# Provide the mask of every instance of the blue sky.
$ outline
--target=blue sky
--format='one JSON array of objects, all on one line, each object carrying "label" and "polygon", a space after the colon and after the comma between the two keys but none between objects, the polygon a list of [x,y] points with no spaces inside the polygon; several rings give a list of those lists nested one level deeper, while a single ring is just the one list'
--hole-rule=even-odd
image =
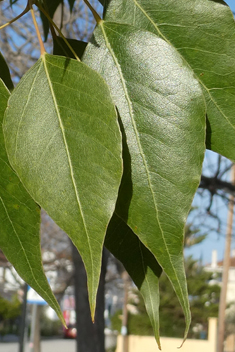
[{"label": "blue sky", "polygon": [[[196,218],[196,222],[201,225],[201,223],[205,225],[204,231],[211,227],[215,229],[208,231],[208,235],[207,239],[200,244],[196,245],[189,249],[185,250],[185,256],[192,255],[196,259],[202,258],[203,263],[209,263],[211,260],[211,254],[213,249],[217,250],[219,261],[223,258],[224,254],[225,238],[226,231],[227,213],[227,208],[223,201],[218,197],[214,201],[213,207],[212,211],[220,216],[222,220],[220,226],[220,233],[217,232],[218,223],[211,218],[210,218],[202,211],[198,211],[198,214]],[[217,165],[216,164],[217,157],[215,153],[209,152],[207,151],[205,158],[204,165],[204,172],[208,175],[213,174],[213,165]],[[196,195],[194,200],[193,205],[196,206],[200,209],[205,208],[209,201],[208,195],[201,197]],[[233,12],[235,12],[235,0],[226,0],[226,2],[230,7]],[[232,248],[235,248],[235,242],[233,239]],[[234,222],[234,230],[235,228],[235,220]],[[229,178],[229,175],[226,176]]]},{"label": "blue sky", "polygon": [[233,11],[235,12],[235,0],[226,0],[226,2],[230,7],[232,10]]},{"label": "blue sky", "polygon": [[[200,244],[196,245],[189,249],[185,250],[185,256],[192,255],[196,259],[202,258],[203,263],[209,263],[211,260],[211,254],[213,249],[217,250],[219,260],[223,259],[227,219],[227,207],[226,202],[219,197],[214,197],[211,209],[211,212],[219,217],[220,222],[207,214],[206,209],[210,203],[210,195],[208,191],[199,190],[194,199],[193,206],[198,208],[189,216],[188,222],[192,223],[201,229],[202,233],[208,233],[207,238]],[[203,174],[209,177],[215,174],[217,167],[218,154],[208,151],[207,151],[205,156],[203,170]],[[227,159],[223,158],[221,170],[227,167],[230,163]],[[224,177],[225,180],[230,181],[230,171]],[[235,242],[232,247],[235,248]],[[235,228],[235,220],[234,222],[234,230]]]}]

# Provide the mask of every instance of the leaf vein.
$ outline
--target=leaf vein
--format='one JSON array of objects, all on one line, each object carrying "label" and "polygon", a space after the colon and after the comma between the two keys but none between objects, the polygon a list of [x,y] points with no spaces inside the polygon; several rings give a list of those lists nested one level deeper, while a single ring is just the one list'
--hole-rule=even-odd
[{"label": "leaf vein", "polygon": [[84,228],[87,238],[91,263],[92,271],[92,289],[94,286],[94,268],[93,257],[91,251],[91,247],[90,240],[86,223],[78,192],[74,176],[73,168],[70,154],[68,146],[66,140],[64,127],[61,118],[57,102],[52,84],[47,67],[47,63],[46,59],[44,54],[44,56],[42,56],[44,64],[46,74],[48,82],[52,96],[55,106],[58,119],[60,127],[62,133],[63,141],[65,146],[66,152],[68,159],[71,176],[71,178],[74,189],[77,202],[80,212],[83,223]]},{"label": "leaf vein", "polygon": [[[134,120],[133,113],[132,105],[129,96],[122,71],[109,42],[104,29],[103,23],[100,24],[107,46],[109,49],[115,63],[119,72],[123,88],[127,101],[134,131],[136,138],[141,157],[142,158],[146,173],[150,190],[155,208],[156,214],[156,218],[159,225],[160,230],[162,239],[166,249],[173,271],[175,272],[175,271],[168,248],[165,241],[161,224],[159,220],[158,213],[158,209],[154,195],[154,191],[153,190],[150,176],[144,154],[141,145],[136,124]],[[181,290],[181,286],[179,282],[179,280],[178,282]],[[176,274],[176,276],[178,281],[178,276]]]},{"label": "leaf vein", "polygon": [[[169,38],[165,37],[158,27],[158,26],[147,13],[141,6],[138,2],[137,0],[132,0],[140,10],[146,17],[151,23],[157,31],[161,38],[162,38],[170,45],[174,48],[177,49],[173,45],[168,39]],[[228,118],[220,108],[216,102],[211,95],[209,90],[208,89],[203,83],[200,78],[196,75],[195,77],[196,77],[198,81],[203,87],[207,92],[211,100],[221,114],[227,121],[232,128],[233,129],[235,130],[235,126],[232,124]],[[193,71],[194,71],[191,66],[181,53],[179,51],[179,53],[181,57],[184,61],[191,69]]]}]

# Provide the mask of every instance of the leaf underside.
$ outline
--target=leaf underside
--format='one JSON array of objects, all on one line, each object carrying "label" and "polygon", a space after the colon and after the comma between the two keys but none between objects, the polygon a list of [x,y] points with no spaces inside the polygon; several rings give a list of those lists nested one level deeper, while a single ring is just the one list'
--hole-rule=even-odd
[{"label": "leaf underside", "polygon": [[45,54],[25,75],[13,93],[9,101],[3,125],[8,156],[12,166],[33,198],[69,236],[79,251],[84,262],[87,274],[89,296],[92,318],[94,318],[96,295],[99,280],[102,250],[106,229],[114,210],[122,172],[121,147],[121,136],[114,107],[107,86],[101,77],[85,65],[74,60]]},{"label": "leaf underside", "polygon": [[190,315],[183,261],[183,241],[184,227],[193,197],[199,184],[205,148],[205,105],[200,86],[187,66],[175,50],[166,42],[152,33],[138,29],[132,26],[118,23],[102,22],[95,31],[92,41],[87,47],[83,60],[104,77],[110,88],[113,99],[116,104],[126,138],[128,151],[124,157],[125,170],[116,208],[117,215],[131,228],[141,241],[153,254],[170,279],[182,306],[186,317],[186,335],[190,322]]},{"label": "leaf underside", "polygon": [[162,38],[175,48],[189,67],[194,73],[202,88],[207,107],[207,136],[206,138],[207,148],[223,155],[235,162],[235,117],[234,113],[235,99],[235,73],[234,69],[235,61],[235,24],[232,12],[226,3],[222,1],[200,0],[168,0],[164,1],[158,0],[116,0],[111,2],[106,15],[106,20],[130,24],[151,32]]},{"label": "leaf underside", "polygon": [[[1,172],[0,177],[0,247],[7,258],[12,264],[20,276],[43,297],[56,312],[64,324],[64,319],[59,306],[51,290],[44,272],[42,265],[40,245],[40,209],[31,198],[22,185],[19,179],[10,166],[5,149],[2,128],[0,130],[0,168]],[[10,94],[3,82],[0,79],[0,124],[2,124],[4,114]]]}]

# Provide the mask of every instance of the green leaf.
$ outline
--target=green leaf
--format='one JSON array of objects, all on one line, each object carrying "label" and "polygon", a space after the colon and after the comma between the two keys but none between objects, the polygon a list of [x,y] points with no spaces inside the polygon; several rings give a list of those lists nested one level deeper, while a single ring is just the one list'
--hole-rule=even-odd
[{"label": "green leaf", "polygon": [[109,224],[105,240],[105,245],[114,256],[121,261],[142,295],[145,303],[146,309],[153,327],[155,336],[159,349],[161,349],[159,331],[159,278],[162,272],[161,268],[152,254],[140,241],[130,228],[126,224],[126,223],[115,214],[114,214]]},{"label": "green leaf", "polygon": [[112,1],[110,0],[99,0],[99,2],[103,5],[104,9],[104,14],[105,14],[110,2]]},{"label": "green leaf", "polygon": [[[20,276],[45,299],[56,312],[63,323],[64,319],[58,303],[51,290],[44,272],[42,265],[40,246],[40,209],[25,190],[19,179],[10,166],[8,160],[4,143],[2,128],[0,128],[0,167],[1,171],[0,178],[0,247],[9,261],[11,262]],[[10,94],[2,80],[0,80],[0,122],[1,126],[8,99]]]},{"label": "green leaf", "polygon": [[170,45],[150,32],[139,30],[132,26],[113,23],[102,22],[95,31],[92,43],[88,45],[84,55],[84,61],[94,69],[101,73],[110,87],[112,96],[120,115],[126,136],[129,153],[129,169],[124,172],[124,177],[119,193],[116,209],[118,216],[123,219],[140,239],[143,244],[151,251],[171,281],[185,313],[187,324],[186,333],[189,326],[190,316],[183,262],[183,241],[184,227],[194,194],[199,184],[205,147],[205,105],[200,87],[191,72],[177,53]]},{"label": "green leaf", "polygon": [[162,38],[174,47],[179,53],[194,73],[202,87],[207,106],[207,148],[219,153],[235,161],[235,117],[234,113],[235,99],[235,89],[234,85],[235,75],[234,67],[235,61],[235,24],[233,15],[226,3],[221,0],[180,0],[176,1],[168,0],[164,1],[158,0],[116,0],[111,2],[105,19],[117,22],[128,23],[140,28],[151,31]]},{"label": "green leaf", "polygon": [[9,101],[3,125],[7,152],[12,166],[35,201],[42,206],[53,219],[70,237],[79,251],[84,262],[88,278],[88,286],[92,317],[94,317],[96,294],[99,281],[103,242],[107,227],[114,210],[122,172],[121,147],[121,136],[114,107],[107,87],[104,81],[98,74],[82,63],[74,60],[45,54],[40,59],[25,75],[14,91]]},{"label": "green leaf", "polygon": [[5,84],[10,91],[14,88],[13,82],[12,82],[9,69],[5,60],[1,53],[0,54],[0,79],[2,79]]},{"label": "green leaf", "polygon": [[70,12],[72,12],[75,1],[76,0],[68,0],[70,8]]},{"label": "green leaf", "polygon": [[[49,15],[52,20],[57,9],[60,4],[63,4],[63,0],[43,0],[42,6],[43,6],[46,11]],[[44,34],[44,39],[46,43],[48,37],[49,31],[49,22],[45,15],[40,11],[40,15],[42,22]]]},{"label": "green leaf", "polygon": [[[64,56],[72,58],[76,59],[75,58],[74,54],[73,54],[67,45],[61,37],[57,36],[56,38],[53,38],[53,54],[56,55]],[[80,41],[73,39],[68,39],[69,38],[66,39],[79,58],[81,59],[84,53],[87,43],[82,41]]]}]

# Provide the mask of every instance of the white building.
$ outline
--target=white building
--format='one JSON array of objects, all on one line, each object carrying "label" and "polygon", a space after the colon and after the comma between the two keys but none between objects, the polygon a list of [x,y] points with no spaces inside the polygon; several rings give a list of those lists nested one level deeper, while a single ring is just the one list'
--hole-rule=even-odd
[{"label": "white building", "polygon": [[[226,298],[228,304],[229,303],[235,302],[235,250],[233,250],[232,253],[230,260],[230,265],[228,279],[227,294]],[[213,249],[212,254],[212,259],[211,263],[205,266],[205,271],[211,272],[215,273],[213,283],[218,282],[221,284],[221,280],[223,271],[223,261],[218,261],[217,258],[217,251]]]}]

